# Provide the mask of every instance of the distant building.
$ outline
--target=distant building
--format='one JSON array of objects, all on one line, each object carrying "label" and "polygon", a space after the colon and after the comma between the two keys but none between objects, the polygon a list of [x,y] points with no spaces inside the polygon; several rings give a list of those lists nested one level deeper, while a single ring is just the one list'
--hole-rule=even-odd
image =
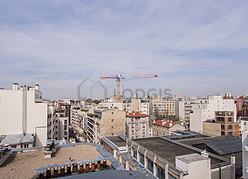
[{"label": "distant building", "polygon": [[159,98],[155,98],[157,99],[152,99],[152,111],[154,115],[158,114],[159,115],[164,115],[164,116],[168,115],[172,116],[176,116],[176,105],[177,101],[173,100],[162,100]]},{"label": "distant building", "polygon": [[181,125],[175,122],[171,121],[161,120],[157,120],[156,122],[151,125],[152,131],[152,136],[161,136],[170,135],[171,133],[172,132],[178,130],[186,130],[184,129],[186,128]]},{"label": "distant building", "polygon": [[216,95],[212,96],[208,96],[208,98],[206,99],[201,99],[195,100],[193,104],[189,104],[192,106],[190,114],[190,130],[193,131],[201,133],[203,132],[203,121],[212,120],[216,119],[215,118],[215,112],[218,111],[232,111],[234,116],[233,120],[236,122],[236,106],[233,99],[223,99],[221,95]]},{"label": "distant building", "polygon": [[238,120],[240,135],[241,137],[242,133],[248,131],[248,117],[243,117],[239,119]]},{"label": "distant building", "polygon": [[138,112],[133,112],[135,113],[126,113],[126,129],[127,137],[133,139],[147,137],[149,136],[148,129],[149,131],[149,116],[146,114],[142,114]]},{"label": "distant building", "polygon": [[105,137],[106,136],[112,136],[120,134],[125,135],[126,131],[125,130],[125,111],[121,111],[117,109],[108,109],[104,110],[94,110],[94,113],[92,118],[89,117],[87,120],[87,141],[89,142],[100,143],[101,138]]},{"label": "distant building", "polygon": [[234,120],[235,116],[233,111],[216,111],[215,114],[215,119],[216,123],[220,123],[221,125],[221,135],[224,136],[231,135],[235,136],[239,136],[239,127],[238,123],[235,123]]}]

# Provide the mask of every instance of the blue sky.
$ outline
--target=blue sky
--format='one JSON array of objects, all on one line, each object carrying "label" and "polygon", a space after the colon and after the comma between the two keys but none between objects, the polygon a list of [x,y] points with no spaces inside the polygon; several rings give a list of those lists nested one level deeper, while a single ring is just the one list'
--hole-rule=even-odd
[{"label": "blue sky", "polygon": [[[12,82],[29,85],[33,83],[40,83],[44,98],[61,98],[68,97],[77,98],[78,85],[88,76],[95,82],[100,80],[100,76],[119,74],[127,75],[132,74],[159,74],[159,79],[130,79],[123,81],[124,88],[136,89],[141,88],[146,91],[151,88],[162,89],[170,88],[172,94],[181,94],[185,96],[203,96],[211,94],[230,92],[234,95],[248,94],[248,77],[247,73],[248,65],[248,1],[244,0],[203,0],[171,0],[151,1],[145,0],[81,1],[58,0],[54,1],[44,0],[17,0],[0,0],[0,86],[10,90]],[[102,83],[112,92],[117,83],[113,80],[103,80]]]}]

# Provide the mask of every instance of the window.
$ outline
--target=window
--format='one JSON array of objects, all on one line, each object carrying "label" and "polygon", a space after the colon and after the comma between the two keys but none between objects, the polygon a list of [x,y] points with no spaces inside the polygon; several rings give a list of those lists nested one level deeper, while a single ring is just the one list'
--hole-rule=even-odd
[{"label": "window", "polygon": [[153,173],[153,163],[149,158],[148,161],[148,165],[147,169],[151,172]]},{"label": "window", "polygon": [[67,120],[64,120],[64,124],[67,124]]},{"label": "window", "polygon": [[137,158],[137,150],[133,148],[133,156],[136,160]]},{"label": "window", "polygon": [[228,121],[231,122],[232,122],[232,117],[228,117]]},{"label": "window", "polygon": [[114,127],[115,126],[111,126],[112,130]]},{"label": "window", "polygon": [[232,132],[228,132],[228,135],[232,135]]},{"label": "window", "polygon": [[24,148],[28,148],[28,144],[26,144],[25,143]]},{"label": "window", "polygon": [[64,135],[67,135],[67,131],[64,131]]},{"label": "window", "polygon": [[223,131],[221,131],[221,135],[224,136],[225,136],[225,132]]},{"label": "window", "polygon": [[223,125],[221,125],[221,129],[225,129],[225,126]]},{"label": "window", "polygon": [[112,123],[114,120],[115,119],[112,119]]},{"label": "window", "polygon": [[228,129],[232,129],[232,125],[230,125],[229,124]]},{"label": "window", "polygon": [[67,126],[64,126],[64,130],[67,130]]},{"label": "window", "polygon": [[140,158],[138,159],[141,161],[139,161],[143,166],[144,164],[144,155],[140,153],[139,154]]}]

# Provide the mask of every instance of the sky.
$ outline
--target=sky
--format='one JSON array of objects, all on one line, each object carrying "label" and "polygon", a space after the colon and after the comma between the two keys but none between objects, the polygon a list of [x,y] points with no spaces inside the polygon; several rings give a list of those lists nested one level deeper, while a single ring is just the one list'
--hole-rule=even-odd
[{"label": "sky", "polygon": [[[101,76],[141,74],[157,74],[159,78],[127,79],[121,81],[121,91],[142,89],[147,94],[150,88],[157,91],[169,89],[171,95],[180,94],[184,96],[204,96],[218,93],[223,95],[228,92],[235,96],[248,94],[248,10],[248,0],[242,0],[142,0],[94,0],[90,1],[82,0],[0,0],[0,88],[11,89],[12,83],[16,81],[20,85],[28,85],[39,84],[44,98],[51,98],[55,99],[71,97],[75,99],[79,98],[78,94],[86,97],[90,94],[92,98],[103,97],[103,89],[100,83],[106,87],[109,97],[113,94],[116,87],[116,80],[100,80]],[[84,81],[87,77],[92,80]]]}]

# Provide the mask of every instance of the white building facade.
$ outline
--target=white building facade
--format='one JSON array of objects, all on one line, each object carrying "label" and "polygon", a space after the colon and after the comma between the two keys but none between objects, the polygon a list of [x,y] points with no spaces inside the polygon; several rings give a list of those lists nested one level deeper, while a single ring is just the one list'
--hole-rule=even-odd
[{"label": "white building facade", "polygon": [[199,99],[195,100],[193,104],[191,104],[192,108],[190,109],[192,110],[190,114],[190,130],[193,131],[201,133],[203,132],[203,121],[212,120],[216,119],[215,118],[215,111],[233,111],[234,113],[234,122],[236,122],[236,106],[233,99],[223,99],[221,95],[215,95],[213,96],[208,96],[207,98],[203,99]]},{"label": "white building facade", "polygon": [[35,142],[35,146],[42,146],[46,144],[47,136],[48,136],[47,131],[48,107],[47,103],[43,103],[41,90],[40,92],[38,84],[33,87],[22,86],[19,88],[17,83],[14,83],[12,90],[3,90],[5,89],[0,90],[0,135],[18,134],[22,134],[33,133],[36,137]]}]

